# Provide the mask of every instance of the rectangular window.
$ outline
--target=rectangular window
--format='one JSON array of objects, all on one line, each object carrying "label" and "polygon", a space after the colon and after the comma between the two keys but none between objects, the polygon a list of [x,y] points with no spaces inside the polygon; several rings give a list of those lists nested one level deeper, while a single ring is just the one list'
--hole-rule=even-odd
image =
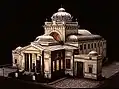
[{"label": "rectangular window", "polygon": [[89,73],[92,73],[93,65],[88,65],[89,71]]},{"label": "rectangular window", "polygon": [[86,44],[84,44],[84,49],[86,49]]},{"label": "rectangular window", "polygon": [[74,55],[78,55],[79,53],[79,49],[75,49],[74,51]]},{"label": "rectangular window", "polygon": [[71,66],[70,59],[66,59],[66,68],[69,69],[70,69]]},{"label": "rectangular window", "polygon": [[89,73],[92,73],[92,67],[89,67]]},{"label": "rectangular window", "polygon": [[90,49],[90,44],[88,44],[88,49]]},{"label": "rectangular window", "polygon": [[82,44],[81,46],[80,44],[80,50],[84,49],[83,48]]}]

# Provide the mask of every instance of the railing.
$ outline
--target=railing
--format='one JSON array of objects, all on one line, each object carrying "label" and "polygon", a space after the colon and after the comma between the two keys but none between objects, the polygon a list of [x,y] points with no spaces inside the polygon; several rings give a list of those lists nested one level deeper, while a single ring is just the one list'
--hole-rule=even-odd
[{"label": "railing", "polygon": [[89,57],[88,56],[80,55],[74,55],[74,58],[77,59],[89,59]]},{"label": "railing", "polygon": [[[65,24],[70,25],[68,24],[74,25],[78,25],[78,22],[55,22],[55,24]],[[45,22],[45,25],[49,25],[53,24],[53,22]]]}]

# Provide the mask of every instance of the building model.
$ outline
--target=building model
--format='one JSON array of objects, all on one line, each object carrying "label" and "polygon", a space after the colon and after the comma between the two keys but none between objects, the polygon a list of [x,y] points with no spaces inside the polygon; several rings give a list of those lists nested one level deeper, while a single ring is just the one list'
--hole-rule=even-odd
[{"label": "building model", "polygon": [[19,70],[24,70],[29,72],[33,72],[41,74],[46,78],[51,79],[56,77],[59,78],[67,74],[69,74],[71,76],[78,77],[82,77],[87,78],[96,79],[96,80],[101,77],[102,71],[102,62],[105,57],[106,59],[106,40],[99,35],[91,34],[88,30],[82,29],[80,29],[77,20],[73,21],[72,18],[71,14],[67,13],[64,8],[60,8],[57,13],[54,13],[51,18],[51,22],[46,21],[44,26],[43,26],[45,31],[44,35],[43,35],[36,37],[36,39],[27,46],[23,47],[18,47],[14,50],[12,52],[13,62],[13,66],[19,68]]}]

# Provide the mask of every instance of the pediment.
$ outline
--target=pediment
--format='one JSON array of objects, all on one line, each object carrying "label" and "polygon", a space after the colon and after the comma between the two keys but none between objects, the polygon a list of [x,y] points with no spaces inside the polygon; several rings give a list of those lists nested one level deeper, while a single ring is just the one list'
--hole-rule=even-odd
[{"label": "pediment", "polygon": [[24,49],[28,51],[28,50],[32,51],[30,50],[36,51],[40,50],[34,47],[27,47],[29,48]]},{"label": "pediment", "polygon": [[25,47],[21,50],[24,51],[37,51],[42,50],[42,48],[36,47],[32,45],[30,45]]}]

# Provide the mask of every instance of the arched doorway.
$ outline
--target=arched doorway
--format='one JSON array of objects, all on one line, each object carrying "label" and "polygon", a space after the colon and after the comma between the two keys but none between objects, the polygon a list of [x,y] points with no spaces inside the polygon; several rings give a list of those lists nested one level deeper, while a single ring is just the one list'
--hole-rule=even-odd
[{"label": "arched doorway", "polygon": [[53,32],[49,35],[51,36],[57,41],[61,41],[60,35],[56,32]]}]

